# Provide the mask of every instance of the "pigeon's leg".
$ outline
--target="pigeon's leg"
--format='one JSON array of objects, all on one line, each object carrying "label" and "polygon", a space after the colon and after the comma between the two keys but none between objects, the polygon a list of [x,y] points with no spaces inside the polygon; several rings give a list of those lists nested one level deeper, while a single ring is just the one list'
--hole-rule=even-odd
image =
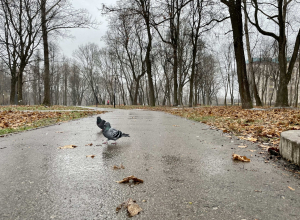
[{"label": "pigeon's leg", "polygon": [[116,145],[117,145],[117,144],[116,140],[114,143],[110,143]]},{"label": "pigeon's leg", "polygon": [[102,143],[103,144],[108,144],[108,139],[107,141]]}]

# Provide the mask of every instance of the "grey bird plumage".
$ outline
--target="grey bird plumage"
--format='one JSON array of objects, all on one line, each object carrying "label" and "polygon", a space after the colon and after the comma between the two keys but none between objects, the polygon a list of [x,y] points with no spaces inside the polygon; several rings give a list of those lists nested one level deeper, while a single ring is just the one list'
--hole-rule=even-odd
[{"label": "grey bird plumage", "polygon": [[97,122],[96,123],[98,127],[102,130],[103,130],[104,126],[104,125],[106,121],[101,119],[102,118],[98,116],[97,118]]},{"label": "grey bird plumage", "polygon": [[122,137],[130,137],[129,134],[126,134],[122,132],[119,130],[112,128],[111,127],[110,123],[108,122],[107,121],[104,125],[103,131],[103,135],[109,140],[107,141],[112,140],[114,140],[115,141]]}]

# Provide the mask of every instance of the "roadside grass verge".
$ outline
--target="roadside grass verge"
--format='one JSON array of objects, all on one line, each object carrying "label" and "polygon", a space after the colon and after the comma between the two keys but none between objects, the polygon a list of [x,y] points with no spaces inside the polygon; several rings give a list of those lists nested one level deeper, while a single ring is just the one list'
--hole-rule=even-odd
[{"label": "roadside grass verge", "polygon": [[48,107],[49,106],[39,105],[10,105],[6,106],[0,106],[0,111],[17,111],[26,110],[30,111],[39,110],[88,110],[88,108],[84,108],[75,106],[64,106],[56,105]]},{"label": "roadside grass verge", "polygon": [[0,135],[23,131],[54,124],[68,121],[76,119],[104,113],[103,111],[77,111],[51,112],[29,111],[14,111],[8,110],[10,111],[0,111]]}]

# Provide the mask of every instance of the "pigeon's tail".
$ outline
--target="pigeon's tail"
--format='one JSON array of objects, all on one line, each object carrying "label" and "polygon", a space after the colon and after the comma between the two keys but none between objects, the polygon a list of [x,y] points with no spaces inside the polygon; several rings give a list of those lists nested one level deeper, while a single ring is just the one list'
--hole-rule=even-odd
[{"label": "pigeon's tail", "polygon": [[130,137],[129,134],[122,133],[122,137]]}]

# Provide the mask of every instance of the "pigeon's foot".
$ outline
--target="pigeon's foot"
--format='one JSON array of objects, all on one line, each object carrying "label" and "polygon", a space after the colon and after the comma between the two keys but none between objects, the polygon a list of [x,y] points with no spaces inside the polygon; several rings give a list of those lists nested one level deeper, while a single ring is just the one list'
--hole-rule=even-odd
[{"label": "pigeon's foot", "polygon": [[113,142],[115,143],[110,143],[116,145],[117,145],[117,142]]},{"label": "pigeon's foot", "polygon": [[108,144],[107,140],[106,142],[101,143],[103,144]]}]

